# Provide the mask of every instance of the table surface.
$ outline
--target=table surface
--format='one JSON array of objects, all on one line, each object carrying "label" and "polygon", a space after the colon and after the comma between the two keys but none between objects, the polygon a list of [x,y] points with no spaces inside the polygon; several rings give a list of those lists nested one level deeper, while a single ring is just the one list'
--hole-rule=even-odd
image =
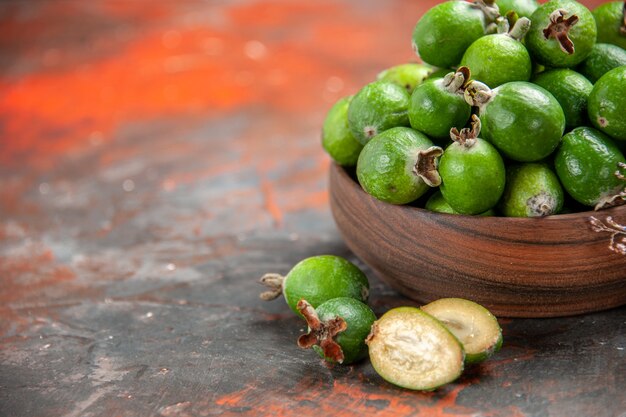
[{"label": "table surface", "polygon": [[327,366],[311,351],[299,349],[294,342],[305,326],[281,300],[262,303],[257,279],[265,272],[285,273],[298,261],[309,256],[328,253],[346,256],[364,269],[372,282],[371,304],[378,315],[395,306],[415,304],[394,292],[348,251],[337,231],[328,207],[327,178],[329,159],[320,148],[319,131],[326,111],[338,98],[355,92],[384,68],[415,59],[409,41],[415,21],[434,1],[323,0],[151,1],[50,0],[0,3],[0,360],[0,416],[317,416],[624,416],[626,412],[626,308],[560,319],[500,319],[506,341],[502,350],[487,363],[469,368],[458,381],[431,393],[409,392],[382,381],[367,361],[351,366]]}]

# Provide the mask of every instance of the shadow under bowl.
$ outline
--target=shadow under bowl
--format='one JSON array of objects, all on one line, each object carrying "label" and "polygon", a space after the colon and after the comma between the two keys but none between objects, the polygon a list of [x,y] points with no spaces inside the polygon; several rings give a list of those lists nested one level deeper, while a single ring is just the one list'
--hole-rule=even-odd
[{"label": "shadow under bowl", "polygon": [[[617,251],[615,245],[626,244],[626,228],[617,225],[626,225],[626,206],[540,218],[513,218],[453,215],[437,213],[411,206],[397,206],[377,200],[366,193],[352,176],[342,167],[332,163],[330,170],[330,205],[336,224],[348,247],[386,282],[402,294],[420,303],[426,303],[442,297],[461,297],[480,303],[500,317],[558,317],[603,310],[626,304],[626,256]],[[603,223],[607,230],[594,231],[591,224],[592,217]]]}]

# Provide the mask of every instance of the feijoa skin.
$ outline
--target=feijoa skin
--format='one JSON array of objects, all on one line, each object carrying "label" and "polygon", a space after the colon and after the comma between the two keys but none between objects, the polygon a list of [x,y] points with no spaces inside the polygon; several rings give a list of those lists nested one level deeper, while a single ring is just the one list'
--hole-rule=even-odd
[{"label": "feijoa skin", "polygon": [[305,299],[315,308],[327,300],[339,297],[348,297],[363,301],[367,301],[369,294],[369,283],[365,274],[356,266],[348,260],[338,256],[330,255],[320,255],[304,259],[296,264],[285,277],[272,273],[264,275],[261,279],[261,283],[272,289],[260,295],[263,300],[270,300],[276,298],[282,293],[288,305],[296,314],[300,314],[297,306],[298,300]]},{"label": "feijoa skin", "polygon": [[504,193],[499,204],[500,212],[506,217],[541,217],[556,214],[561,212],[564,200],[564,192],[557,176],[546,164],[536,163],[527,163],[523,164],[517,164],[507,167],[506,185]]},{"label": "feijoa skin", "polygon": [[590,81],[594,83],[607,72],[617,67],[626,65],[626,50],[623,49],[615,45],[602,43],[597,43],[593,48],[591,53],[588,57],[577,69]]},{"label": "feijoa skin", "polygon": [[626,141],[626,66],[621,66],[611,70],[602,76],[595,84],[588,101],[588,116],[594,126],[610,136],[614,139],[622,141]]},{"label": "feijoa skin", "polygon": [[408,114],[408,108],[410,96],[406,89],[392,82],[381,80],[366,85],[353,97],[348,109],[348,121],[351,132],[360,143],[364,145],[376,135],[393,127],[409,125]]},{"label": "feijoa skin", "polygon": [[469,67],[472,72],[472,78],[482,82],[493,88],[510,81],[528,81],[532,73],[532,65],[530,56],[525,46],[520,41],[507,34],[502,33],[483,36],[472,43],[465,52],[460,65]]},{"label": "feijoa skin", "polygon": [[486,22],[484,13],[472,3],[463,1],[446,1],[438,4],[427,11],[416,24],[413,34],[413,48],[422,60],[422,61],[434,66],[446,68],[456,66],[460,61],[464,52],[471,43],[485,34]]},{"label": "feijoa skin", "polygon": [[[554,96],[542,87],[529,82],[517,81],[504,84],[484,94],[479,94],[480,98],[486,98],[486,103],[476,103],[480,108],[479,112],[482,123],[482,136],[490,142],[505,156],[515,161],[526,162],[538,161],[550,155],[557,147],[565,128],[565,116],[560,104]],[[466,100],[471,101],[473,92],[475,88],[469,86],[466,90]],[[477,87],[481,84],[473,84]]]},{"label": "feijoa skin", "polygon": [[298,345],[303,348],[312,347],[321,357],[330,362],[347,365],[358,361],[366,357],[368,352],[365,340],[371,330],[372,325],[376,319],[374,312],[366,304],[353,298],[341,297],[326,301],[313,310],[307,300],[301,300],[298,304],[301,313],[307,321],[309,328],[309,332],[299,338]]},{"label": "feijoa skin", "polygon": [[347,112],[351,97],[344,97],[337,101],[329,111],[324,121],[322,131],[322,146],[335,162],[343,166],[355,166],[363,146],[360,142],[355,139],[348,125]]},{"label": "feijoa skin", "polygon": [[530,17],[535,10],[539,7],[539,3],[535,0],[496,0],[496,4],[499,6],[499,10],[502,15],[506,15],[510,11],[514,11],[521,17]]},{"label": "feijoa skin", "polygon": [[451,127],[464,126],[467,122],[471,114],[471,106],[466,103],[462,94],[462,87],[469,78],[469,72],[448,73],[444,78],[428,80],[416,88],[411,96],[408,110],[409,120],[412,127],[434,139],[448,140]]},{"label": "feijoa skin", "polygon": [[597,42],[602,43],[609,43],[620,47],[626,50],[626,25],[624,18],[626,8],[623,1],[613,1],[602,4],[595,8],[592,12],[596,22],[598,31],[597,36]]},{"label": "feijoa skin", "polygon": [[585,77],[579,73],[573,70],[565,68],[544,71],[536,76],[533,80],[534,83],[542,87],[551,93],[557,100],[560,104],[565,116],[566,124],[566,128],[570,129],[587,124],[587,104],[588,98],[593,88],[593,84]]},{"label": "feijoa skin", "polygon": [[419,154],[433,147],[432,141],[425,135],[410,128],[398,127],[384,132],[373,139],[365,146],[358,160],[357,167],[357,179],[365,191],[379,200],[394,204],[404,204],[414,201],[425,193],[430,187],[418,174],[416,168]]},{"label": "feijoa skin", "polygon": [[506,177],[504,161],[496,149],[487,141],[478,137],[480,130],[480,124],[474,115],[474,123],[472,131],[464,129],[460,132],[451,133],[454,142],[446,148],[440,159],[438,170],[441,180],[440,190],[444,198],[454,210],[462,214],[473,215],[483,213],[497,204],[504,190]]},{"label": "feijoa skin", "polygon": [[[453,209],[445,199],[439,190],[438,190],[430,196],[426,202],[425,209],[438,213],[451,214],[459,215],[460,213]],[[494,216],[495,214],[494,209],[490,209],[479,215],[483,216]]]},{"label": "feijoa skin", "polygon": [[538,8],[531,16],[532,25],[526,37],[526,45],[533,59],[539,63],[551,67],[574,67],[583,61],[591,52],[592,48],[596,41],[597,30],[595,21],[590,11],[583,5],[573,0],[551,0]]},{"label": "feijoa skin", "polygon": [[436,68],[424,64],[414,63],[406,63],[389,68],[381,72],[377,76],[377,80],[390,81],[406,89],[410,95],[418,84],[419,86]]},{"label": "feijoa skin", "polygon": [[620,191],[624,187],[623,182],[614,174],[618,169],[618,163],[626,161],[624,156],[615,144],[608,136],[597,130],[589,127],[578,127],[565,135],[555,155],[555,169],[562,185],[569,195],[577,201],[587,206],[603,206],[604,201]]}]

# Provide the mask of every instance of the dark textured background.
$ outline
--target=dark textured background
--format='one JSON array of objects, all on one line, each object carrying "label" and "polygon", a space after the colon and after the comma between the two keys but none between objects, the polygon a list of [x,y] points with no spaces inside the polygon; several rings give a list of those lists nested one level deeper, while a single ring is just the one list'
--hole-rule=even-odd
[{"label": "dark textured background", "polygon": [[313,352],[299,350],[294,343],[304,326],[281,301],[261,303],[257,278],[269,271],[285,273],[301,258],[324,253],[343,254],[363,266],[372,282],[372,305],[377,313],[412,302],[394,293],[348,252],[338,235],[328,208],[327,181],[328,160],[319,145],[319,131],[325,112],[338,97],[353,93],[386,67],[414,59],[409,40],[414,23],[434,1],[250,1],[126,1],[33,0],[0,2],[0,416],[299,416],[584,416],[617,417],[626,415],[626,308],[564,319],[502,320],[506,345],[491,361],[468,370],[459,381],[430,394],[400,390],[382,381],[367,362],[348,367],[327,367]]}]

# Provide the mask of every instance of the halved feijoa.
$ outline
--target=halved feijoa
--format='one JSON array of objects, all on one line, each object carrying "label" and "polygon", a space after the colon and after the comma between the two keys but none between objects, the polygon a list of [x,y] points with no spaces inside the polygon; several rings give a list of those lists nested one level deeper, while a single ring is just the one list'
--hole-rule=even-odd
[{"label": "halved feijoa", "polygon": [[503,340],[501,329],[495,316],[484,307],[470,300],[458,298],[443,298],[421,307],[421,309],[437,319],[445,325],[449,331],[453,333],[463,346],[465,351],[465,362],[469,364],[483,361],[500,349]]},{"label": "halved feijoa", "polygon": [[452,333],[438,320],[418,308],[412,307],[399,307],[390,310],[372,325],[372,330],[365,342],[369,347],[369,354],[372,365],[378,374],[390,383],[406,388],[416,390],[433,390],[456,379],[461,375],[464,365],[464,351],[462,345]]}]

